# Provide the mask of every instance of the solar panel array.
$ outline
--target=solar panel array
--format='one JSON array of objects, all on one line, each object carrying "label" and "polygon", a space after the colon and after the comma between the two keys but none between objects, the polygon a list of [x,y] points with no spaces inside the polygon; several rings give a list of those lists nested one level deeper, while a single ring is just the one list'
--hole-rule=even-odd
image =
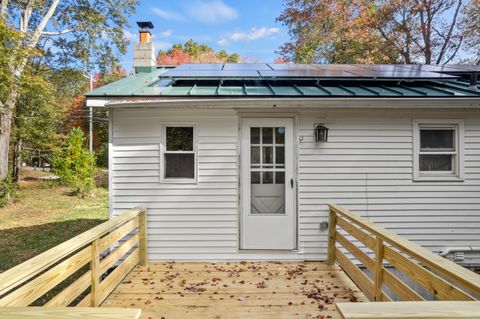
[{"label": "solar panel array", "polygon": [[262,78],[266,79],[285,78],[331,78],[394,79],[455,79],[462,75],[474,73],[480,73],[480,66],[468,65],[448,65],[444,66],[411,64],[407,65],[375,65],[353,64],[342,65],[338,64],[267,64],[259,63],[245,64],[247,63],[231,64],[212,63],[210,64],[183,64],[163,74],[161,78],[193,78],[197,79],[204,78],[241,78],[245,79],[252,78]]}]

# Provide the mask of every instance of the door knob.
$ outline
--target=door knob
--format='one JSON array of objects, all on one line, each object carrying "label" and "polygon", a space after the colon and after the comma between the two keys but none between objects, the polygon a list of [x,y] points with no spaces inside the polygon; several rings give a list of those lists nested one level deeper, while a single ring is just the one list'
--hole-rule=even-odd
[{"label": "door knob", "polygon": [[294,181],[292,177],[290,180],[291,189],[292,188],[294,187]]}]

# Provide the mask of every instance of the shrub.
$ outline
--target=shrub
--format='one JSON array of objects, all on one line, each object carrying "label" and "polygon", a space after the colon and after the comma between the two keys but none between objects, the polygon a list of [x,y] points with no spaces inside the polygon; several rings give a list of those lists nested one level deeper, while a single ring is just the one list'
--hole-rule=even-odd
[{"label": "shrub", "polygon": [[94,188],[95,184],[94,175],[96,171],[95,161],[95,156],[86,149],[85,144],[85,137],[83,131],[78,128],[74,128],[70,132],[64,145],[59,150],[55,152],[52,163],[54,173],[60,177],[62,183],[73,188],[75,194],[84,197]]},{"label": "shrub", "polygon": [[17,190],[17,186],[12,177],[12,173],[9,173],[4,181],[0,181],[0,207],[3,207],[7,205],[13,201],[17,196],[18,195]]}]

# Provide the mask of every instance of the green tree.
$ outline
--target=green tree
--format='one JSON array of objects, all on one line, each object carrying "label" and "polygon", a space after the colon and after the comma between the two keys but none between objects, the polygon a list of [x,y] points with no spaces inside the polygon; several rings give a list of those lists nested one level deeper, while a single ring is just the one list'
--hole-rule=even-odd
[{"label": "green tree", "polygon": [[74,128],[69,134],[65,143],[55,154],[52,161],[53,171],[56,174],[61,178],[62,183],[73,188],[75,194],[84,197],[93,189],[95,185],[94,174],[96,170],[95,161],[95,156],[89,152],[85,145],[86,140],[83,131],[78,128]]},{"label": "green tree", "polygon": [[11,143],[14,147],[13,169],[14,179],[17,182],[25,147],[31,150],[54,150],[61,140],[61,135],[58,133],[60,124],[64,117],[64,113],[62,109],[56,102],[52,85],[40,74],[24,74],[20,94],[17,102],[15,115],[13,123]]},{"label": "green tree", "polygon": [[126,52],[128,42],[124,35],[124,30],[127,25],[127,17],[135,11],[137,0],[86,1],[64,0],[37,1],[33,0],[20,1],[14,0],[2,0],[0,4],[0,24],[16,32],[16,36],[9,38],[6,47],[1,49],[9,54],[1,59],[6,63],[7,88],[2,90],[6,93],[0,100],[0,181],[6,179],[8,168],[8,158],[12,124],[16,106],[20,93],[20,83],[28,62],[49,61],[50,65],[61,66],[68,66],[74,69],[85,69],[89,71],[96,66],[106,66],[118,63],[118,54]]}]

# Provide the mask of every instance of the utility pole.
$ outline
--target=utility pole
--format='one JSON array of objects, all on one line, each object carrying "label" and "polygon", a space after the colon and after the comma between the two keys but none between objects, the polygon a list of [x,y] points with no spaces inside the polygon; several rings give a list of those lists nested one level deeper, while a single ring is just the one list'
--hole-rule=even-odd
[{"label": "utility pole", "polygon": [[[92,152],[93,152],[93,109],[90,105],[89,107],[89,151]],[[85,73],[81,73],[84,77],[89,79],[89,86],[91,92],[93,89],[93,85],[94,81],[93,77],[93,73],[88,74],[85,70]]]},{"label": "utility pole", "polygon": [[[93,110],[92,106],[89,106],[89,150],[92,154],[93,150]],[[89,77],[90,81],[90,91],[94,90],[93,89],[93,75],[91,72]]]}]

